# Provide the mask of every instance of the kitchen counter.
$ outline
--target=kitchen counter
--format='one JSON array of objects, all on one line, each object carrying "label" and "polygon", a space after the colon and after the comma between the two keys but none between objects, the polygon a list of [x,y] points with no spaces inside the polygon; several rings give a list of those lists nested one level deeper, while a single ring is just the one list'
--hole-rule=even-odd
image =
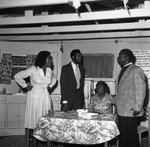
[{"label": "kitchen counter", "polygon": [[7,94],[0,93],[0,96],[3,95],[1,96],[5,95],[3,96],[8,95],[27,95],[23,93],[5,93]]}]

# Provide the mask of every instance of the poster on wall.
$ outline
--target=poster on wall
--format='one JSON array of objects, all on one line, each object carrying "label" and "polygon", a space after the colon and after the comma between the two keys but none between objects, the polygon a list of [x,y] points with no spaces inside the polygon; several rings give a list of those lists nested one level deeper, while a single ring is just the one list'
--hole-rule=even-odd
[{"label": "poster on wall", "polygon": [[0,67],[0,84],[11,84],[11,80],[12,68],[12,54],[9,54],[3,53],[1,60]]},{"label": "poster on wall", "polygon": [[136,65],[141,67],[146,75],[148,79],[149,77],[150,79],[150,50],[133,50],[133,52],[136,57]]}]

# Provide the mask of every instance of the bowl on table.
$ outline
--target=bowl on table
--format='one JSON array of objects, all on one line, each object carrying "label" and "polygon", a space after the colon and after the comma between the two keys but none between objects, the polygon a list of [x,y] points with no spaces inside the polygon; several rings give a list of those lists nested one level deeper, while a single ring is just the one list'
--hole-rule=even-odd
[{"label": "bowl on table", "polygon": [[76,110],[78,114],[78,116],[80,116],[84,113],[88,113],[88,109],[78,109]]}]

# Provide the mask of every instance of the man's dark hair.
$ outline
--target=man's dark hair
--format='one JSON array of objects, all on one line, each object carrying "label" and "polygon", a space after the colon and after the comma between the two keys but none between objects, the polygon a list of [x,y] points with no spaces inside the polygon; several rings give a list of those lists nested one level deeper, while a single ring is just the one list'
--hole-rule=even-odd
[{"label": "man's dark hair", "polygon": [[50,52],[46,51],[43,51],[39,52],[35,61],[35,66],[38,67],[42,68],[45,64],[46,63],[46,59],[50,54]]},{"label": "man's dark hair", "polygon": [[123,49],[119,52],[121,52],[121,54],[125,54],[128,58],[128,61],[133,63],[134,65],[136,61],[136,58],[132,51],[129,49]]},{"label": "man's dark hair", "polygon": [[72,56],[74,56],[78,53],[82,54],[81,53],[79,49],[75,49],[71,51],[70,56],[72,60]]}]

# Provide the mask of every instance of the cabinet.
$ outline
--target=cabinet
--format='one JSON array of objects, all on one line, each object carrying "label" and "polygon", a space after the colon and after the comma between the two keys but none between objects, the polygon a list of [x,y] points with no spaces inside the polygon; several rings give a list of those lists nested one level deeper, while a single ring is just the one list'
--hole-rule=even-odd
[{"label": "cabinet", "polygon": [[7,120],[8,122],[7,127],[10,128],[24,128],[25,111],[26,103],[24,102],[9,102],[7,105],[7,114],[8,112]]},{"label": "cabinet", "polygon": [[[18,135],[24,135],[25,133],[24,123],[25,119],[26,101],[27,98],[26,95],[15,94],[13,95],[0,95],[0,136]],[[62,97],[58,94],[59,95],[52,94],[52,98],[54,106],[54,110],[60,110],[60,97]]]},{"label": "cabinet", "polygon": [[0,97],[0,128],[4,129],[6,126],[6,97],[4,96],[5,97]]},{"label": "cabinet", "polygon": [[0,136],[17,135],[23,135],[25,134],[24,123],[25,118],[26,100],[26,95],[0,95]]}]

